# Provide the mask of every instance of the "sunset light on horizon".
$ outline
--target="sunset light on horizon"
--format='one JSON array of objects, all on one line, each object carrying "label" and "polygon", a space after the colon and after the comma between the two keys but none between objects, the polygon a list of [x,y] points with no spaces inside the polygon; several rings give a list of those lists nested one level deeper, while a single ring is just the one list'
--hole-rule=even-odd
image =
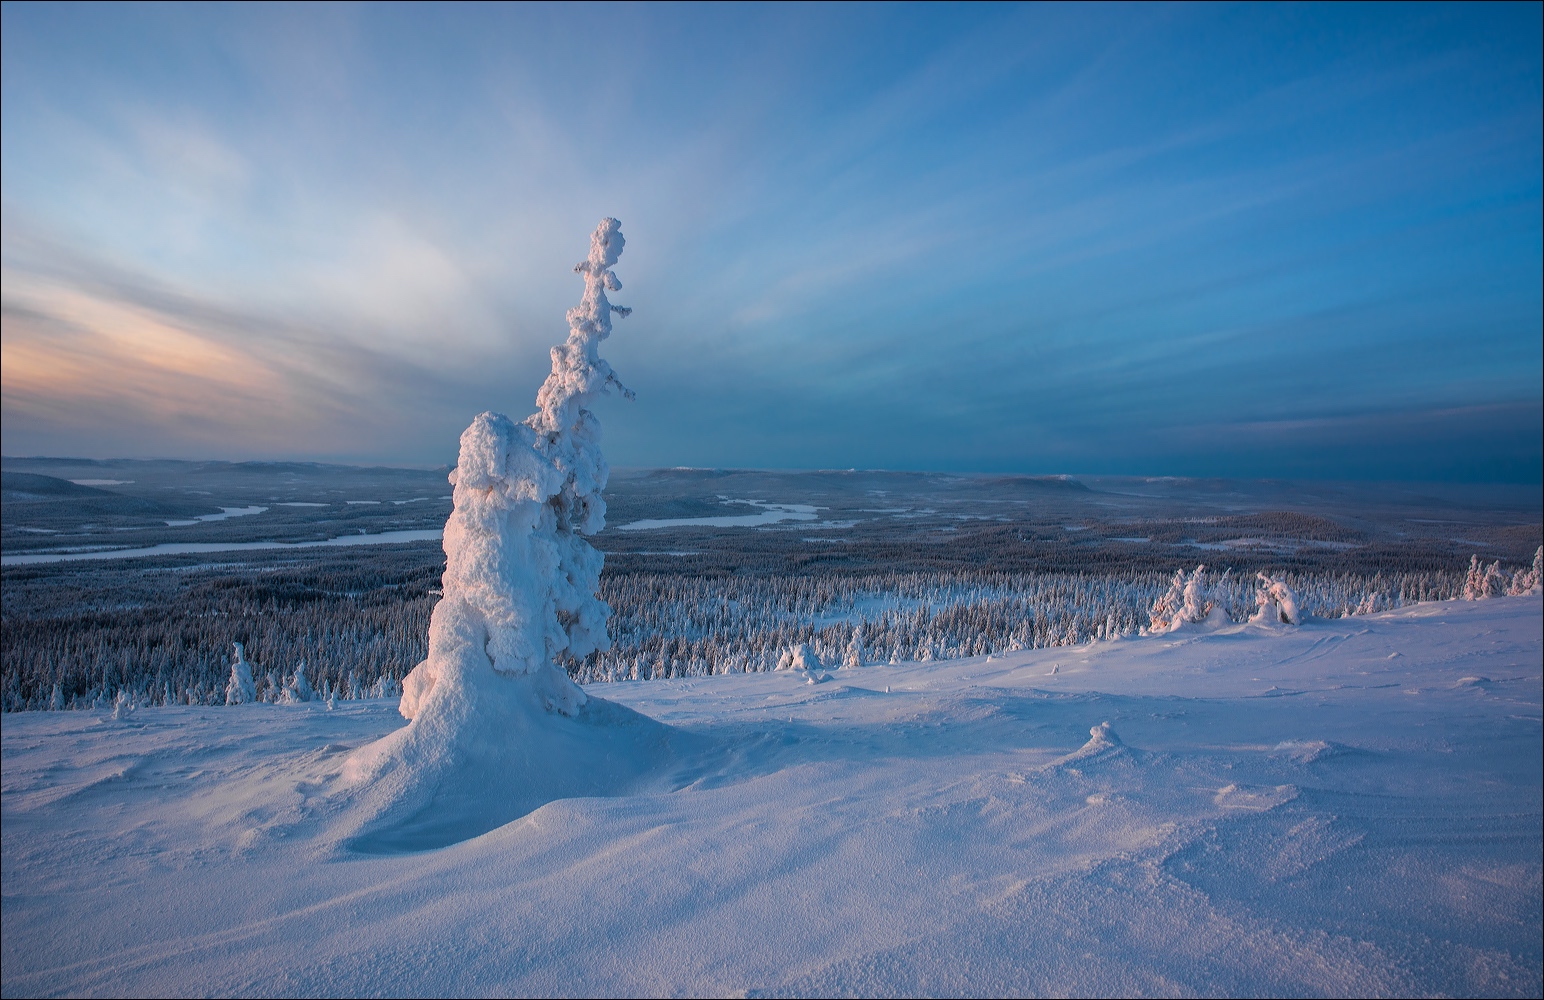
[{"label": "sunset light on horizon", "polygon": [[607,44],[596,46],[588,7],[7,5],[3,33],[3,447],[5,455],[317,460],[424,467],[452,462],[455,433],[481,409],[517,410],[532,395],[577,284],[570,271],[596,218],[618,216],[634,242],[625,301],[638,311],[610,350],[638,401],[605,403],[609,452],[618,466],[837,468],[1538,482],[1541,476],[1541,82],[1538,5],[607,7]]}]

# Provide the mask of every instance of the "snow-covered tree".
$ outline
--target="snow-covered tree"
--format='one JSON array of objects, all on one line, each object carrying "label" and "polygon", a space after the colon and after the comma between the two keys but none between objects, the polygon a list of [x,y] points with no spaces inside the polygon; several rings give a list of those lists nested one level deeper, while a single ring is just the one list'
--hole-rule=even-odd
[{"label": "snow-covered tree", "polygon": [[1540,546],[1536,551],[1531,568],[1517,571],[1513,575],[1507,590],[1508,596],[1520,596],[1539,593],[1544,587],[1544,546]]},{"label": "snow-covered tree", "polygon": [[255,702],[257,698],[257,691],[252,672],[250,663],[246,658],[244,644],[240,642],[233,643],[235,657],[226,687],[225,704],[234,705]]},{"label": "snow-covered tree", "polygon": [[1301,624],[1301,616],[1297,594],[1284,582],[1273,578],[1262,572],[1257,574],[1258,585],[1255,594],[1257,609],[1250,621],[1263,624]]},{"label": "snow-covered tree", "polygon": [[782,652],[779,659],[776,669],[809,672],[821,669],[822,662],[818,654],[806,643],[797,643]]},{"label": "snow-covered tree", "polygon": [[588,407],[599,394],[623,389],[597,349],[610,332],[612,307],[604,293],[621,288],[611,268],[624,246],[619,224],[608,217],[592,234],[589,258],[576,268],[586,283],[580,305],[568,313],[569,339],[551,351],[552,371],[538,395],[538,411],[519,424],[500,414],[482,413],[462,435],[458,466],[452,474],[454,508],[444,533],[443,593],[430,618],[428,656],[406,677],[400,709],[410,724],[352,754],[344,767],[345,784],[357,798],[349,821],[362,836],[400,837],[407,828],[415,845],[490,829],[557,797],[623,787],[670,754],[665,727],[624,707],[589,697],[567,675],[564,662],[581,662],[609,645],[609,607],[597,596],[602,557],[585,538],[603,528],[605,508],[600,495],[608,477],[597,420]]},{"label": "snow-covered tree", "polygon": [[630,396],[597,350],[612,330],[611,314],[628,312],[609,303],[605,292],[622,288],[612,269],[625,245],[618,221],[607,217],[592,234],[589,257],[574,268],[586,280],[582,302],[568,313],[569,337],[551,351],[552,370],[537,396],[538,410],[520,424],[492,411],[478,415],[461,437],[459,461],[450,478],[455,506],[443,534],[448,566],[443,576],[443,595],[431,618],[428,657],[405,678],[401,712],[412,720],[427,706],[437,685],[454,672],[489,669],[506,676],[527,678],[546,708],[573,716],[587,699],[559,664],[566,656],[580,659],[611,644],[606,628],[610,608],[596,596],[603,557],[585,538],[604,527],[605,504],[600,495],[610,473],[600,450],[600,427],[588,404],[611,388]]},{"label": "snow-covered tree", "polygon": [[315,693],[306,676],[306,663],[301,660],[294,675],[286,681],[277,701],[281,704],[297,704],[311,701]]},{"label": "snow-covered tree", "polygon": [[1463,593],[1463,600],[1478,600],[1500,596],[1507,593],[1513,581],[1501,569],[1499,560],[1488,565],[1481,563],[1477,555],[1472,555]]},{"label": "snow-covered tree", "polygon": [[1187,624],[1204,622],[1210,620],[1220,624],[1226,620],[1219,604],[1210,597],[1204,565],[1199,567],[1187,576],[1182,570],[1176,571],[1168,591],[1155,601],[1149,612],[1150,622],[1148,633],[1155,634],[1172,632]]},{"label": "snow-covered tree", "polygon": [[845,669],[857,668],[864,665],[864,650],[862,628],[854,630],[843,654],[841,667]]}]

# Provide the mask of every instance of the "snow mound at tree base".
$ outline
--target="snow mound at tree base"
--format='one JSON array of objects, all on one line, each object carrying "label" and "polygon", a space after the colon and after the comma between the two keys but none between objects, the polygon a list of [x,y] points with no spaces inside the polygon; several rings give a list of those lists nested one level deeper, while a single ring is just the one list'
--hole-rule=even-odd
[{"label": "snow mound at tree base", "polygon": [[474,838],[522,817],[552,801],[563,798],[616,796],[641,790],[674,756],[669,742],[675,730],[630,709],[592,696],[572,717],[547,710],[529,675],[504,676],[484,667],[439,685],[411,724],[353,753],[342,772],[348,801],[340,840],[344,849],[366,853],[401,853],[439,848]]}]

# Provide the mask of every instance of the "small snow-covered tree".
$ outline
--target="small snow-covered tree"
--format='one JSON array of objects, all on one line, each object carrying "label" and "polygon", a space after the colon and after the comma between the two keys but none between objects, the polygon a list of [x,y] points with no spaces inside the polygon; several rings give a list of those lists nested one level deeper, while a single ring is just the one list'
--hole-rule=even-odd
[{"label": "small snow-covered tree", "polygon": [[1187,576],[1182,570],[1176,571],[1168,591],[1155,601],[1149,612],[1150,621],[1149,634],[1159,634],[1173,632],[1186,624],[1203,622],[1220,610],[1215,602],[1210,599],[1206,581],[1205,568],[1203,564]]},{"label": "small snow-covered tree", "polygon": [[808,672],[820,669],[823,665],[819,656],[807,643],[796,643],[786,649],[780,654],[776,670],[804,671]]},{"label": "small snow-covered tree", "polygon": [[1507,593],[1512,581],[1501,569],[1499,560],[1487,565],[1480,562],[1477,555],[1472,555],[1462,599],[1472,601],[1500,596]]},{"label": "small snow-covered tree", "polygon": [[1508,596],[1521,596],[1539,593],[1544,587],[1544,546],[1540,546],[1536,551],[1531,568],[1517,571],[1513,575],[1507,590]]},{"label": "small snow-covered tree", "polygon": [[862,628],[854,630],[843,654],[841,666],[845,669],[850,669],[862,667],[864,663],[864,650]]},{"label": "small snow-covered tree", "polygon": [[232,663],[230,676],[226,686],[225,705],[236,705],[257,701],[257,691],[250,664],[246,657],[243,643],[234,642],[235,661]]},{"label": "small snow-covered tree", "polygon": [[1155,634],[1167,633],[1182,624],[1181,612],[1183,607],[1186,585],[1186,575],[1183,570],[1176,570],[1168,591],[1156,599],[1149,612],[1150,621],[1149,632]]},{"label": "small snow-covered tree", "polygon": [[1287,584],[1262,572],[1257,574],[1258,585],[1255,594],[1257,610],[1250,620],[1262,624],[1301,624],[1301,616],[1297,594]]},{"label": "small snow-covered tree", "polygon": [[306,676],[306,663],[302,660],[297,667],[294,675],[286,681],[277,701],[281,704],[297,704],[312,701],[314,692]]}]

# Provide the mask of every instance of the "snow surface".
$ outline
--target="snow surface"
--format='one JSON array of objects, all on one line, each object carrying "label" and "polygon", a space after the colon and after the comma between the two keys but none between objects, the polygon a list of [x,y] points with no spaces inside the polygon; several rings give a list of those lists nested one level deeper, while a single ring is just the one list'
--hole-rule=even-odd
[{"label": "snow surface", "polygon": [[[2,994],[312,995],[1017,994],[1539,995],[1541,988],[1541,630],[1544,600],[1533,596],[1425,605],[1290,628],[1246,625],[964,660],[843,669],[814,686],[799,671],[593,686],[578,716],[544,715],[546,757],[523,785],[489,771],[480,795],[453,796],[394,828],[370,828],[372,786],[351,785],[342,774],[352,751],[405,727],[393,701],[144,709],[116,721],[110,713],[42,712],[3,716]],[[613,758],[600,787],[573,789],[599,752]]]}]

